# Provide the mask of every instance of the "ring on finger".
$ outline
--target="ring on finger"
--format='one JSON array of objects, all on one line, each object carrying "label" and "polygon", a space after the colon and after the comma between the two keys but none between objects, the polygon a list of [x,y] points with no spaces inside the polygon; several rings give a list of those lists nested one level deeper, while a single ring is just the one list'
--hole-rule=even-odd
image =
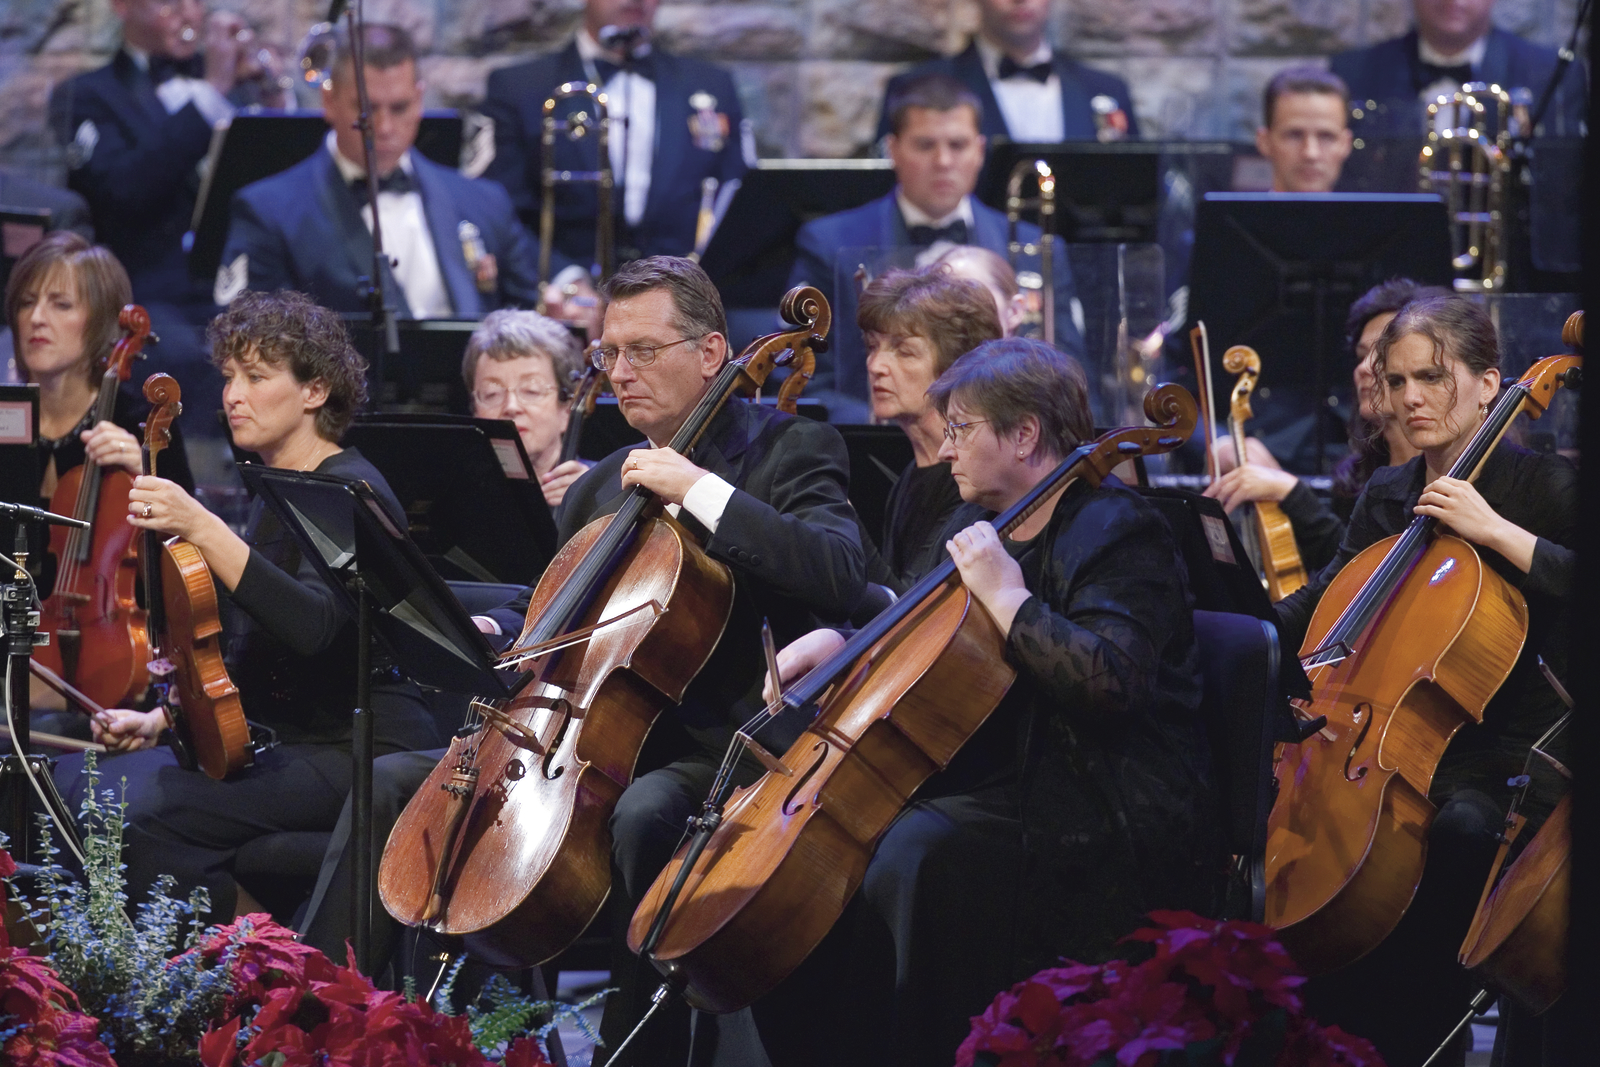
[{"label": "ring on finger", "polygon": [[151,519],[153,514],[153,505],[149,502],[145,502],[143,505],[142,517],[147,520]]}]

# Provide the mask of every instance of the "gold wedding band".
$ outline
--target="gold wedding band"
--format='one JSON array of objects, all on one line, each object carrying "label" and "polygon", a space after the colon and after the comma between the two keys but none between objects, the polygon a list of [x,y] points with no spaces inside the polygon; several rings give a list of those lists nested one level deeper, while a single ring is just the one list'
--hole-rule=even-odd
[{"label": "gold wedding band", "polygon": [[147,520],[151,519],[153,514],[153,508],[151,503],[145,502],[143,505],[142,517]]}]

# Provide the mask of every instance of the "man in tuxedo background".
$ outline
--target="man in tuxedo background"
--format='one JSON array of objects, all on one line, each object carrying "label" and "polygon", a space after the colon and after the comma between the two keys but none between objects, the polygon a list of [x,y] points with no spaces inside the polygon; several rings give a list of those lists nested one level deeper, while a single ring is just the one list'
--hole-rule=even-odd
[{"label": "man in tuxedo background", "polygon": [[[1508,89],[1526,88],[1532,91],[1535,104],[1556,69],[1557,51],[1535,44],[1492,25],[1491,17],[1494,0],[1413,0],[1415,28],[1400,37],[1332,56],[1331,69],[1347,83],[1351,97],[1364,110],[1357,132],[1370,136],[1425,133],[1425,106],[1440,92],[1452,92],[1468,81],[1492,82]],[[1565,71],[1537,132],[1550,136],[1581,137],[1587,89],[1582,62],[1575,62]]]},{"label": "man in tuxedo background", "polygon": [[[983,105],[959,80],[937,71],[904,81],[890,104],[891,130],[885,143],[898,180],[892,192],[861,207],[815,219],[802,226],[795,237],[797,256],[788,285],[812,284],[833,298],[834,323],[854,324],[856,316],[856,286],[837,281],[841,249],[925,249],[939,245],[976,245],[1006,256],[1008,240],[1007,217],[972,196],[984,161]],[[828,353],[820,356],[808,395],[823,400],[834,422],[868,422],[866,359],[854,337],[840,336]],[[1081,331],[1074,320],[1075,291],[1064,248],[1058,243],[1053,265],[1056,346],[1081,360],[1084,356]],[[1039,228],[1023,223],[1018,236],[1025,243],[1040,241]]]},{"label": "man in tuxedo background", "polygon": [[988,138],[1004,136],[1015,142],[1052,143],[1073,140],[1115,140],[1139,135],[1128,85],[1116,76],[1081,65],[1053,48],[1045,36],[1052,0],[979,0],[980,28],[965,50],[955,56],[932,60],[894,78],[888,86],[877,132],[880,140],[892,131],[890,103],[909,81],[930,73],[950,74],[967,87],[983,105],[981,133]]},{"label": "man in tuxedo background", "polygon": [[1348,124],[1350,105],[1348,90],[1340,77],[1318,67],[1294,67],[1283,70],[1270,80],[1264,92],[1263,123],[1256,131],[1256,150],[1272,164],[1272,192],[1332,193],[1354,142]]},{"label": "man in tuxedo background", "polygon": [[[716,218],[726,206],[754,157],[753,143],[730,74],[714,65],[665,53],[650,42],[650,29],[659,0],[585,0],[583,26],[564,50],[492,72],[481,111],[495,122],[495,158],[484,175],[505,185],[525,223],[537,233],[541,203],[543,104],[564,81],[591,82],[601,86],[609,100],[611,165],[614,172],[616,263],[653,255],[686,255],[695,248],[698,224],[709,181]],[[598,197],[594,184],[558,186],[554,247],[579,265],[593,264]],[[594,170],[597,164],[593,134],[575,142],[560,133],[553,150],[558,170]],[[583,101],[570,101],[556,112],[562,118],[578,109]]]},{"label": "man in tuxedo background", "polygon": [[[398,26],[368,24],[365,28],[366,82],[372,109],[376,165],[380,180],[378,202],[385,252],[392,262],[382,279],[390,305],[404,318],[477,317],[506,304],[538,305],[537,244],[520,224],[503,189],[490,181],[470,179],[412,150],[422,118],[422,84],[418,79],[415,47],[409,34]],[[361,135],[355,124],[359,109],[347,36],[341,31],[331,76],[323,91],[324,116],[331,128],[323,149],[288,170],[243,188],[233,198],[228,236],[215,288],[215,300],[225,304],[242,289],[265,291],[284,288],[302,291],[333,310],[352,312],[368,310],[360,279],[370,277],[373,263],[372,222]]]}]

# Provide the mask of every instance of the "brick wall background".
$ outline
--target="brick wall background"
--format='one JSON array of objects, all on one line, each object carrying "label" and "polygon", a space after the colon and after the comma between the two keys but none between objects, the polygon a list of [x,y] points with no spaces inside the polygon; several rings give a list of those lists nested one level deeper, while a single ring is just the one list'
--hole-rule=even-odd
[{"label": "brick wall background", "polygon": [[[669,50],[711,59],[732,68],[762,156],[850,157],[867,153],[884,81],[908,63],[959,47],[977,22],[972,0],[663,0],[657,19],[657,39]],[[1052,21],[1052,38],[1069,53],[1127,78],[1147,136],[1247,139],[1255,127],[1262,84],[1282,66],[1394,36],[1410,25],[1411,0],[1059,0]],[[60,162],[45,120],[45,101],[55,81],[104,63],[119,39],[109,0],[5,0],[0,6],[0,161],[49,178]],[[582,0],[368,0],[368,19],[397,21],[413,29],[427,54],[423,63],[430,106],[473,106],[491,69],[561,45],[578,24]],[[291,54],[327,7],[327,0],[216,0],[250,19],[263,37]],[[1562,44],[1570,30],[1577,0],[1498,0],[1495,23],[1548,45]]]}]

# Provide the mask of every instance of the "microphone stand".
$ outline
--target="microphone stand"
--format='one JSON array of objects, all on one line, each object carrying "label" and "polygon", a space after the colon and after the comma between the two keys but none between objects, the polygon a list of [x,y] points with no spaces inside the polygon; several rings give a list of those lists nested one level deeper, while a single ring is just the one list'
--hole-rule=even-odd
[{"label": "microphone stand", "polygon": [[[372,895],[374,875],[372,848],[372,779],[375,741],[374,712],[371,706],[369,648],[371,605],[364,586],[357,590],[359,634],[357,705],[352,712],[352,819],[351,846],[354,850],[352,881],[352,947],[355,967],[363,974],[371,974]],[[383,339],[373,370],[376,381],[383,382],[386,366],[399,358],[399,345],[396,321],[386,295],[383,272],[388,261],[383,246],[379,202],[379,185],[370,100],[365,79],[363,0],[333,0],[328,21],[335,24],[341,14],[346,14],[359,114],[357,125],[361,133],[373,243],[373,270],[366,292],[374,326]]]}]

